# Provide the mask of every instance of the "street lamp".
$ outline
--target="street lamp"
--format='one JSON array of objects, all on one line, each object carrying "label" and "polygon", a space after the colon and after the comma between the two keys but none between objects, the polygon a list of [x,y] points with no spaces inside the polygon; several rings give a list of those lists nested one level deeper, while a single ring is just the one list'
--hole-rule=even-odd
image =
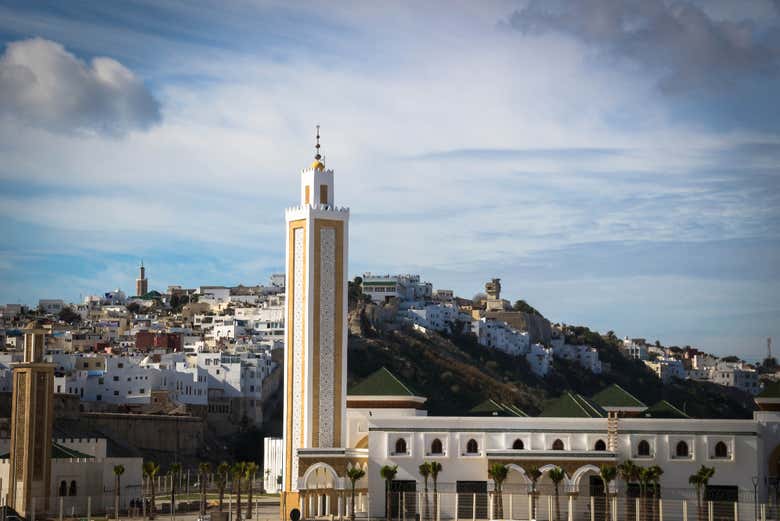
[{"label": "street lamp", "polygon": [[759,481],[759,477],[757,475],[752,477],[752,481],[754,489],[754,521],[758,521],[758,508],[757,493],[757,489]]}]

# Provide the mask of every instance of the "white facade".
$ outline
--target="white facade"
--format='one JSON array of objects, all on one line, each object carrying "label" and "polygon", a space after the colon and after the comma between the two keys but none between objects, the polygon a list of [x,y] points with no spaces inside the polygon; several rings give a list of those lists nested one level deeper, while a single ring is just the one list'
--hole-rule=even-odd
[{"label": "white facade", "polygon": [[644,360],[645,365],[655,372],[659,379],[660,379],[665,383],[673,380],[674,379],[682,380],[686,378],[686,372],[683,364],[679,359],[660,357],[653,361]]},{"label": "white facade", "polygon": [[392,275],[374,275],[370,273],[364,273],[362,280],[362,289],[363,293],[371,298],[371,300],[378,303],[387,301],[391,298],[397,298],[402,301],[409,301],[430,300],[433,295],[433,291],[432,284],[428,282],[422,282],[419,275],[414,274]]}]

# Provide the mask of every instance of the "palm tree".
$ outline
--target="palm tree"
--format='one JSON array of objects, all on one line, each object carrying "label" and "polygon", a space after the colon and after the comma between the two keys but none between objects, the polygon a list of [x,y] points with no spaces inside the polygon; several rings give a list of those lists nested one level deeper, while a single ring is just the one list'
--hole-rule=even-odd
[{"label": "palm tree", "polygon": [[689,477],[689,483],[695,486],[697,498],[697,516],[700,521],[703,519],[703,496],[702,491],[706,489],[709,479],[711,479],[714,474],[715,470],[713,467],[707,467],[702,465],[700,469],[694,474]]},{"label": "palm tree", "polygon": [[226,462],[222,462],[217,468],[216,476],[217,480],[217,485],[219,493],[219,511],[222,512],[223,510],[224,498],[224,494],[227,483],[227,478],[229,474],[230,468],[229,464]]},{"label": "palm tree", "polygon": [[433,503],[434,501],[433,510],[433,520],[436,521],[438,520],[438,495],[437,486],[438,476],[442,469],[442,464],[435,461],[429,463],[431,470],[431,476],[433,484]]},{"label": "palm tree", "polygon": [[115,476],[115,519],[119,520],[119,506],[121,490],[121,476],[125,471],[124,465],[117,465],[113,467],[113,471]]},{"label": "palm tree", "polygon": [[663,473],[663,469],[659,465],[654,465],[648,468],[648,478],[649,482],[652,486],[651,516],[654,521],[656,518],[656,510],[659,497],[659,483],[660,477]]},{"label": "palm tree", "polygon": [[246,474],[248,494],[247,519],[251,519],[253,512],[253,483],[255,479],[258,468],[258,465],[254,462],[246,462]]},{"label": "palm tree", "polygon": [[500,463],[494,463],[489,466],[488,473],[489,477],[492,478],[495,484],[495,493],[494,516],[501,520],[503,517],[503,508],[502,489],[503,483],[507,478],[509,470],[508,466]]},{"label": "palm tree", "polygon": [[652,473],[648,467],[641,467],[640,465],[638,473],[639,475],[640,495],[641,515],[641,519],[645,521],[647,520],[647,489],[652,477]]},{"label": "palm tree", "polygon": [[355,494],[356,482],[365,476],[365,471],[359,467],[355,466],[347,470],[346,474],[351,484],[351,500],[350,517],[351,521],[355,521]]},{"label": "palm tree", "polygon": [[155,479],[159,472],[160,468],[159,464],[152,461],[147,461],[143,463],[143,473],[150,484],[150,501],[149,518],[154,520],[155,514]]},{"label": "palm tree", "polygon": [[206,509],[206,481],[208,476],[211,472],[211,467],[210,463],[206,462],[201,462],[198,467],[199,481],[200,497],[201,495],[200,504],[200,513],[205,515]]},{"label": "palm tree", "polygon": [[626,485],[626,497],[624,505],[625,510],[624,515],[624,519],[630,519],[630,503],[628,499],[629,483],[637,481],[639,473],[639,468],[632,460],[628,459],[618,465],[617,468],[618,474],[621,479],[625,481]]},{"label": "palm tree", "polygon": [[263,492],[264,494],[268,492],[266,488],[265,487],[265,483],[269,481],[270,481],[271,469],[266,467],[265,472],[265,479],[263,482]]},{"label": "palm tree", "polygon": [[531,480],[532,509],[532,519],[536,519],[537,499],[537,483],[539,479],[542,475],[542,473],[537,466],[531,466],[528,470],[526,474]]},{"label": "palm tree", "polygon": [[246,472],[246,462],[236,462],[231,469],[234,483],[234,487],[236,491],[236,521],[241,521],[241,481]]},{"label": "palm tree", "polygon": [[384,465],[380,470],[380,476],[385,480],[386,502],[386,520],[390,521],[391,517],[390,498],[391,493],[390,490],[390,486],[397,473],[397,465],[392,466],[388,465]]},{"label": "palm tree", "polygon": [[609,484],[617,478],[618,470],[615,466],[602,464],[600,467],[600,476],[603,484],[605,497],[605,520],[609,521],[610,517],[610,501]]},{"label": "palm tree", "polygon": [[431,472],[430,463],[424,461],[418,468],[420,474],[424,479],[424,501],[423,520],[427,520],[429,511],[428,506],[428,482]]},{"label": "palm tree", "polygon": [[560,511],[559,492],[559,488],[560,482],[564,480],[565,476],[565,473],[563,469],[559,467],[555,467],[549,471],[549,476],[552,481],[554,485],[555,507],[555,521],[560,521]]},{"label": "palm tree", "polygon": [[168,474],[171,480],[171,511],[173,519],[175,519],[175,503],[176,485],[182,468],[180,463],[173,463],[169,468]]}]

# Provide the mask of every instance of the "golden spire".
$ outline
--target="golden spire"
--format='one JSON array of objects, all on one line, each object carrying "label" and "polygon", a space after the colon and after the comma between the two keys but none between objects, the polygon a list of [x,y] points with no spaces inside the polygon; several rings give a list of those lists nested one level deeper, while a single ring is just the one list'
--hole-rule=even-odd
[{"label": "golden spire", "polygon": [[320,154],[320,135],[319,133],[320,125],[316,125],[316,132],[315,159],[310,166],[310,168],[320,171],[324,170],[325,166],[323,162],[321,161],[322,157]]}]

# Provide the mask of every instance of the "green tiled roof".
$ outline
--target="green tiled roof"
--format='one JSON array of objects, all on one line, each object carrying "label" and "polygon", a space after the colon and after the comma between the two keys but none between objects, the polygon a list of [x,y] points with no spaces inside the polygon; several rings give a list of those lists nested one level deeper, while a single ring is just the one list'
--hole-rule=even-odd
[{"label": "green tiled roof", "polygon": [[592,397],[592,401],[604,408],[637,407],[647,408],[647,406],[627,391],[617,384],[612,384],[599,392]]},{"label": "green tiled roof", "polygon": [[348,391],[348,395],[353,396],[417,396],[413,391],[388,370],[384,366],[355,385]]},{"label": "green tiled roof", "polygon": [[474,407],[468,412],[472,415],[481,416],[525,417],[527,414],[517,407],[513,405],[498,402],[492,399],[488,399]]},{"label": "green tiled roof", "polygon": [[592,402],[580,395],[567,392],[562,395],[558,398],[548,402],[539,417],[568,417],[591,418],[598,418],[606,416],[605,411],[598,405]]},{"label": "green tiled roof", "polygon": [[755,398],[780,398],[780,381],[776,382],[765,382],[763,390]]},{"label": "green tiled roof", "polygon": [[[56,443],[52,442],[51,455],[51,459],[58,459],[81,458],[94,459],[94,456],[77,451]],[[0,454],[0,459],[10,459],[10,453],[6,453],[1,455]]]},{"label": "green tiled roof", "polygon": [[661,400],[649,407],[645,412],[645,417],[654,418],[691,418],[688,415],[666,400]]}]

